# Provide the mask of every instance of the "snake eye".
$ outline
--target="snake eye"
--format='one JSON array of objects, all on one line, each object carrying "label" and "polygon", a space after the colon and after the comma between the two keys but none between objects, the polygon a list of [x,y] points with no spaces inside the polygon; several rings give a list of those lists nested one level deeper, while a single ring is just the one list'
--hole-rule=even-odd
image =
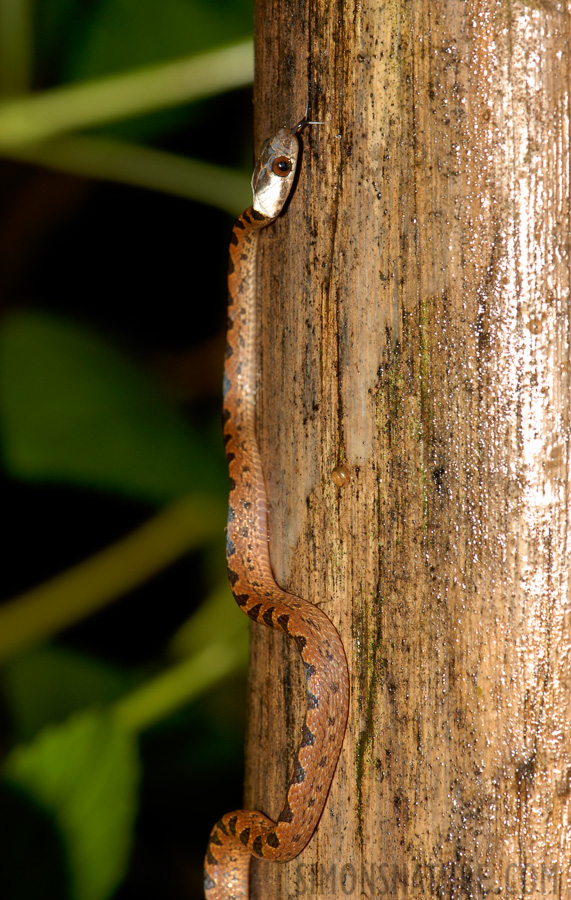
[{"label": "snake eye", "polygon": [[286,157],[283,156],[276,158],[272,165],[272,169],[273,173],[281,177],[285,177],[291,172],[292,168],[292,164],[290,160]]}]

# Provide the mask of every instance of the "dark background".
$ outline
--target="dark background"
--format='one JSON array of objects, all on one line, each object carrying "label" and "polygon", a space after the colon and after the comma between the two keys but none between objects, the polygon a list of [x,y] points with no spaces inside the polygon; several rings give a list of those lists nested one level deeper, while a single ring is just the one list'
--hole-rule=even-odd
[{"label": "dark background", "polygon": [[[17,363],[35,385],[55,378],[50,330],[77,328],[120,357],[149,387],[155,407],[158,396],[198,452],[188,460],[189,478],[165,489],[159,416],[118,437],[104,428],[97,441],[79,442],[73,474],[67,477],[64,448],[60,473],[28,475],[11,451],[14,426],[34,415],[16,365],[2,365],[0,407],[3,541],[1,593],[3,603],[103,549],[138,527],[164,505],[199,486],[219,502],[226,492],[226,472],[219,430],[227,247],[232,218],[214,207],[162,193],[70,175],[0,157],[0,275],[5,355],[11,360],[10,328],[18,322],[49,327],[43,339]],[[104,709],[131,688],[153,678],[172,663],[166,649],[171,638],[224,576],[223,522],[219,541],[187,555],[143,585],[53,637],[47,645],[29,647],[2,665],[0,716],[3,758],[93,705]],[[137,735],[141,769],[135,821],[128,869],[108,895],[116,900],[180,900],[201,896],[201,863],[209,830],[218,815],[240,804],[241,792],[245,673],[241,670]],[[50,0],[32,7],[32,88],[42,90],[197,53],[250,35],[251,2],[197,2],[193,0]],[[97,133],[242,170],[246,179],[251,169],[251,90],[244,89],[99,129]],[[69,849],[54,812],[7,781],[0,782],[0,896],[12,900],[34,897],[83,900],[70,875]],[[62,378],[58,393],[58,423],[72,423],[79,386]],[[147,470],[149,489],[134,490],[129,476],[147,439],[153,448]],[[115,438],[122,449],[108,476],[91,477],[94,462]],[[44,429],[33,423],[34,452],[42,456],[42,441],[57,458],[58,430]]]}]

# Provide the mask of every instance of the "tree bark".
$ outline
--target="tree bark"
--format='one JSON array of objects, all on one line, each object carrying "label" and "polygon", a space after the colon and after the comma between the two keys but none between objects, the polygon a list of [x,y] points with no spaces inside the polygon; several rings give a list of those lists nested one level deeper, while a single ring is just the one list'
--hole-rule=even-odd
[{"label": "tree bark", "polygon": [[[569,298],[569,9],[559,0],[414,0],[389,3],[259,2],[257,7],[256,144],[280,126],[298,121],[309,99],[311,116],[327,123],[306,129],[298,186],[286,214],[261,236],[262,349],[259,429],[271,507],[270,544],[277,582],[320,605],[339,628],[352,672],[352,708],[344,747],[321,826],[303,854],[287,865],[253,862],[254,898],[365,897],[567,896],[571,888],[571,600],[569,588],[570,317]],[[284,799],[305,698],[295,649],[281,636],[253,625],[246,805],[276,816]],[[353,477],[345,487],[335,487],[330,472],[343,463]]]}]

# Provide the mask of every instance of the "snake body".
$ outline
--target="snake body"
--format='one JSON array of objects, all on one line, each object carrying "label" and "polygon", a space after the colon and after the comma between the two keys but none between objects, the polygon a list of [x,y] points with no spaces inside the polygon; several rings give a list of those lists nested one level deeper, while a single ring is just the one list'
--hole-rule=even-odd
[{"label": "snake body", "polygon": [[229,577],[236,603],[252,620],[286,633],[294,642],[304,663],[307,685],[307,710],[284,805],[275,823],[259,811],[238,810],[224,815],[212,829],[205,860],[204,884],[206,900],[246,900],[249,896],[249,870],[251,856],[277,861],[291,860],[303,850],[317,827],[334,773],[345,732],[349,698],[349,682],[346,658],[339,635],[327,616],[312,603],[283,591],[274,580],[269,553],[266,491],[255,429],[255,406],[257,366],[256,261],[259,232],[278,217],[293,185],[299,149],[298,132],[306,123],[306,118],[294,129],[281,129],[265,144],[252,178],[254,204],[237,218],[231,236],[228,284],[229,296],[225,373],[224,434],[230,479],[230,490],[227,535],[227,557]]}]

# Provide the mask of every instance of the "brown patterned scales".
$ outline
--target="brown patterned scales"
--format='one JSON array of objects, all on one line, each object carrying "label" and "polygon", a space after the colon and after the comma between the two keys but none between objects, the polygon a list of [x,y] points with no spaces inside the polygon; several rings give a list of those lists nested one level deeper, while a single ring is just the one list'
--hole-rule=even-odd
[{"label": "brown patterned scales", "polygon": [[285,802],[276,822],[257,811],[238,810],[224,815],[212,830],[205,859],[204,882],[206,900],[246,900],[249,896],[249,869],[251,855],[275,861],[291,860],[303,850],[314,832],[322,813],[343,741],[348,711],[349,685],[347,663],[339,635],[327,616],[308,601],[284,592],[274,580],[269,556],[266,491],[255,431],[255,401],[257,361],[256,280],[256,257],[259,232],[280,214],[293,185],[299,148],[298,133],[308,123],[306,117],[293,129],[282,128],[264,146],[253,175],[253,205],[240,216],[234,226],[230,241],[228,326],[224,394],[224,437],[230,477],[230,490],[227,535],[228,572],[234,596],[241,609],[254,621],[285,632],[294,642],[304,662],[307,682],[307,710]]}]

